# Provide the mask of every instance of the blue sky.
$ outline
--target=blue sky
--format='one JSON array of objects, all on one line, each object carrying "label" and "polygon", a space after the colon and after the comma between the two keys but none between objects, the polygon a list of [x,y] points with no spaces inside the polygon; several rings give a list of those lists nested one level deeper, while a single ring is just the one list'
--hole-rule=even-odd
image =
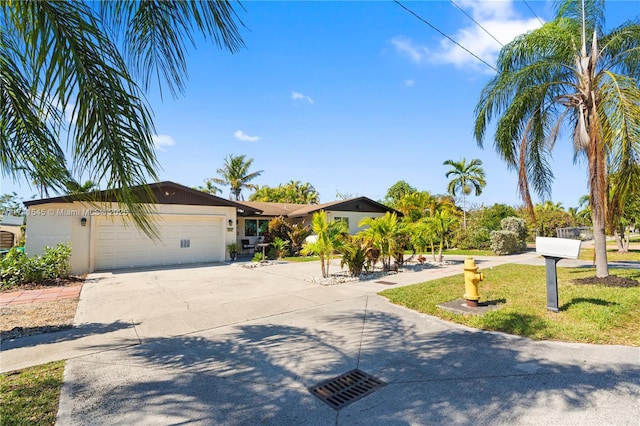
[{"label": "blue sky", "polygon": [[[337,191],[381,200],[389,187],[401,179],[415,187],[435,193],[446,193],[445,160],[482,159],[488,183],[481,197],[470,197],[469,203],[490,205],[497,202],[518,206],[517,177],[496,155],[490,137],[485,142],[485,150],[478,148],[473,138],[474,109],[481,89],[493,71],[469,54],[449,43],[444,37],[393,2],[292,2],[248,1],[240,15],[247,28],[242,31],[247,48],[233,55],[202,42],[188,54],[189,79],[185,94],[175,99],[152,92],[148,98],[155,113],[160,180],[170,180],[189,186],[202,185],[205,178],[215,177],[227,154],[253,157],[253,170],[265,171],[252,183],[273,186],[293,180],[312,183],[319,193],[322,202],[335,200]],[[460,0],[407,2],[403,4],[491,64],[501,46],[459,10],[456,4],[504,44],[517,34],[536,27],[553,16],[553,3],[545,1],[482,1]],[[585,165],[574,165],[570,138],[566,135],[556,148],[552,165],[556,178],[551,199],[568,207],[577,205],[578,197],[587,193]],[[607,6],[607,28],[612,28],[625,20],[640,15],[640,1],[608,1]],[[38,191],[24,183],[4,179],[0,193],[15,191],[26,200]]]}]

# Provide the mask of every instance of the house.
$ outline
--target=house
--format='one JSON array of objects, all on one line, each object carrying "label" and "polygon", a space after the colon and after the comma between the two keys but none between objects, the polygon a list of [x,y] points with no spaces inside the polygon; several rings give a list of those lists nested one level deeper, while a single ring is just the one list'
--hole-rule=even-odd
[{"label": "house", "polygon": [[[151,206],[157,214],[154,218],[159,238],[151,239],[134,225],[127,211],[118,206],[111,192],[103,191],[92,193],[92,198],[99,201],[89,203],[76,196],[64,196],[24,202],[27,208],[25,252],[29,255],[41,255],[45,247],[69,242],[73,245],[70,266],[74,274],[113,269],[151,266],[191,264],[205,262],[223,262],[227,256],[226,244],[236,241],[236,218],[239,213],[256,215],[258,211],[244,205],[183,186],[173,182],[166,181],[147,185],[157,201]],[[138,187],[140,196],[144,197],[143,187]]]},{"label": "house", "polygon": [[249,239],[251,244],[255,244],[261,234],[267,231],[269,221],[276,217],[284,217],[290,224],[303,223],[310,227],[312,217],[314,213],[324,210],[328,220],[343,220],[348,224],[350,234],[354,234],[362,229],[358,225],[363,218],[369,217],[373,218],[383,216],[388,212],[403,216],[400,212],[366,197],[358,197],[344,200],[340,200],[319,204],[300,204],[240,201],[236,202],[246,207],[248,211],[252,210],[257,212],[253,215],[247,213],[238,218],[238,240]]},{"label": "house", "polygon": [[20,243],[22,235],[22,226],[24,223],[25,218],[20,216],[7,215],[0,216],[0,249],[8,249],[17,245]]},{"label": "house", "polygon": [[118,205],[112,191],[98,191],[91,194],[91,203],[77,194],[23,202],[27,208],[25,253],[30,256],[43,254],[45,247],[70,242],[72,247],[70,263],[72,273],[77,274],[124,268],[220,262],[228,259],[225,246],[248,238],[253,245],[267,229],[271,218],[282,216],[292,223],[310,224],[312,214],[324,210],[330,220],[343,220],[348,223],[350,232],[357,233],[360,220],[365,217],[378,217],[395,210],[364,197],[313,205],[306,205],[231,201],[172,182],[166,181],[133,188],[144,201],[148,190],[154,195],[148,202],[155,213],[153,218],[159,237],[152,239],[134,225],[128,212]]}]

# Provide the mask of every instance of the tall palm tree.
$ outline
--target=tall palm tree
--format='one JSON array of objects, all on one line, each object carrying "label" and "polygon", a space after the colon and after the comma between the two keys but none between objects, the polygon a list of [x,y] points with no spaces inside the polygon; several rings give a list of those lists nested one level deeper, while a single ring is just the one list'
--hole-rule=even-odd
[{"label": "tall palm tree", "polygon": [[[17,1],[0,0],[0,157],[0,171],[17,179],[21,174],[49,188],[65,191],[66,176],[48,166],[50,158],[67,169],[65,154],[59,138],[61,133],[68,133],[68,146],[74,171],[89,171],[96,181],[103,182],[113,195],[131,211],[135,222],[150,235],[152,228],[149,205],[141,202],[132,187],[157,179],[157,163],[152,136],[155,131],[151,111],[144,94],[155,79],[161,87],[165,83],[174,95],[183,91],[186,78],[186,41],[192,42],[201,35],[214,41],[219,47],[235,52],[243,46],[237,23],[241,24],[231,2],[222,1],[144,1],[114,0],[106,2],[25,0]],[[72,112],[73,120],[66,120],[63,111]]]},{"label": "tall palm tree", "polygon": [[200,186],[193,188],[203,192],[213,195],[217,195],[217,194],[222,192],[222,189],[221,189],[214,185],[213,181],[210,179],[206,179],[204,180],[205,186]]},{"label": "tall palm tree", "polygon": [[607,173],[626,172],[640,161],[640,22],[630,21],[607,33],[604,29],[604,0],[564,0],[559,2],[556,18],[538,29],[518,37],[501,50],[497,65],[498,72],[483,89],[476,110],[475,138],[481,147],[488,124],[496,117],[497,121],[494,143],[497,151],[510,167],[518,170],[520,193],[531,215],[534,215],[530,192],[530,186],[543,197],[549,193],[553,176],[548,160],[562,127],[572,129],[574,148],[577,155],[586,157],[588,168],[588,186],[594,233],[597,277],[608,277],[605,231],[607,196]]},{"label": "tall palm tree", "polygon": [[87,180],[82,184],[74,180],[70,180],[66,185],[67,189],[67,194],[84,194],[89,192],[94,191],[99,189],[99,185],[91,180]]},{"label": "tall palm tree", "polygon": [[444,175],[448,178],[453,175],[455,177],[449,182],[447,190],[449,194],[455,197],[461,192],[463,203],[463,226],[466,230],[466,196],[471,194],[473,190],[476,196],[481,195],[483,188],[486,186],[485,173],[482,167],[482,161],[479,159],[472,159],[467,165],[465,157],[460,161],[446,160],[442,165],[448,165],[453,168]]},{"label": "tall palm tree", "polygon": [[246,155],[237,156],[229,155],[225,159],[224,166],[216,171],[223,178],[212,178],[211,180],[215,183],[223,185],[228,185],[230,188],[230,199],[234,199],[237,201],[244,198],[241,194],[243,188],[256,189],[257,186],[248,182],[260,176],[263,172],[262,170],[254,172],[248,172],[254,160],[252,158],[245,161]]}]

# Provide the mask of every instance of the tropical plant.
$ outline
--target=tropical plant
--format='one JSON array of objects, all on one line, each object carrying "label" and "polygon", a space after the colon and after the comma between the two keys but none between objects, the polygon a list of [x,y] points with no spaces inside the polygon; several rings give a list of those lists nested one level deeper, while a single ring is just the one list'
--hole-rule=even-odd
[{"label": "tropical plant", "polygon": [[279,217],[275,217],[268,222],[268,232],[272,239],[279,238],[283,240],[288,241],[291,228],[291,224],[282,216],[277,216]]},{"label": "tropical plant", "polygon": [[422,218],[433,215],[441,206],[441,202],[438,197],[433,195],[426,191],[414,191],[403,196],[395,202],[395,209],[403,213],[403,220],[410,222],[416,222]]},{"label": "tropical plant", "polygon": [[417,189],[413,187],[403,180],[401,180],[392,185],[387,191],[383,203],[395,209],[396,204],[400,200],[405,196],[412,193],[417,191]]},{"label": "tropical plant", "polygon": [[230,199],[234,199],[237,201],[244,198],[241,194],[243,188],[253,189],[257,186],[248,182],[260,176],[263,172],[262,170],[254,172],[248,172],[254,160],[252,159],[245,160],[246,155],[241,155],[237,156],[229,155],[224,160],[224,164],[222,168],[216,169],[221,178],[212,178],[211,181],[221,185],[228,185],[230,188]]},{"label": "tropical plant", "polygon": [[81,184],[74,180],[71,180],[66,184],[67,194],[83,194],[91,192],[99,189],[99,185],[91,180],[87,180],[82,184]]},{"label": "tropical plant", "polygon": [[293,256],[295,256],[299,254],[306,239],[312,232],[308,227],[301,223],[291,225],[288,235],[291,244],[290,248]]},{"label": "tropical plant", "polygon": [[137,202],[151,195],[150,191],[140,196],[133,188],[157,177],[157,162],[153,142],[154,124],[145,94],[154,79],[161,88],[164,82],[174,95],[183,91],[187,74],[185,41],[193,42],[201,35],[214,41],[218,46],[234,52],[243,47],[237,24],[239,20],[232,2],[210,1],[159,2],[118,0],[104,2],[68,1],[0,1],[0,144],[0,167],[3,173],[17,178],[21,175],[43,187],[65,191],[66,175],[61,171],[67,169],[64,151],[59,135],[66,132],[74,170],[87,171],[96,182],[103,182],[118,202],[124,204],[131,213],[136,224],[148,234],[154,234],[150,204]]},{"label": "tropical plant", "polygon": [[453,179],[449,183],[447,189],[448,193],[455,197],[461,193],[463,204],[463,227],[466,228],[466,197],[473,192],[477,196],[481,195],[483,188],[486,186],[485,173],[482,167],[482,161],[478,159],[472,159],[467,165],[465,157],[460,161],[446,160],[442,165],[448,165],[453,168],[444,175],[448,178],[453,175]]},{"label": "tropical plant", "polygon": [[539,28],[518,37],[501,50],[497,64],[498,74],[484,87],[476,109],[475,137],[481,147],[489,123],[496,117],[495,148],[510,167],[518,170],[520,193],[530,214],[534,215],[529,186],[544,198],[550,192],[553,175],[548,160],[563,125],[572,129],[574,146],[577,156],[587,157],[589,194],[594,233],[597,277],[609,276],[607,260],[605,230],[607,196],[607,175],[617,173],[628,174],[629,169],[640,162],[640,55],[640,23],[631,20],[606,34],[604,27],[604,0],[564,0],[559,2],[556,17]]},{"label": "tropical plant", "polygon": [[29,283],[41,283],[42,281],[60,278],[65,278],[69,276],[70,270],[69,260],[71,253],[71,243],[59,244],[55,247],[45,247],[42,256],[37,256],[27,257],[23,251],[15,247],[10,249],[8,253],[0,259],[0,289],[4,290],[20,284]]},{"label": "tropical plant", "polygon": [[446,210],[442,210],[437,212],[434,216],[428,219],[433,231],[439,242],[438,262],[442,262],[443,258],[442,252],[445,242],[453,231],[454,227],[458,224],[458,220]]},{"label": "tropical plant", "polygon": [[235,260],[239,251],[239,246],[237,242],[234,242],[227,244],[226,248],[232,260]]},{"label": "tropical plant", "polygon": [[396,254],[400,245],[400,239],[406,231],[398,219],[396,214],[387,212],[384,216],[374,218],[370,217],[366,217],[361,220],[358,225],[360,227],[367,227],[357,234],[358,238],[366,244],[371,246],[377,249],[382,260],[384,271],[389,271],[391,267],[391,260]]},{"label": "tropical plant", "polygon": [[408,230],[412,246],[419,251],[425,252],[430,247],[434,262],[436,261],[435,254],[435,246],[436,234],[430,218],[426,217],[408,226]]},{"label": "tropical plant", "polygon": [[249,198],[250,201],[271,202],[280,203],[303,204],[319,204],[319,194],[309,182],[303,184],[299,181],[291,181],[284,185],[279,185],[273,188],[266,185],[260,186],[256,186],[254,191]]},{"label": "tropical plant", "polygon": [[[630,227],[636,225],[640,219],[640,177],[633,179],[629,179],[618,174],[613,174],[609,176],[609,188],[610,192],[607,213],[607,221],[611,233],[615,234],[619,252],[628,252],[630,240]],[[635,167],[632,172],[640,175],[640,167]],[[626,185],[626,188],[620,188],[621,185]]]},{"label": "tropical plant", "polygon": [[272,246],[275,252],[275,255],[277,259],[281,259],[285,254],[289,245],[289,241],[283,239],[278,237],[275,237],[271,243]]},{"label": "tropical plant", "polygon": [[215,185],[211,179],[205,179],[204,181],[205,185],[203,186],[198,186],[193,188],[197,190],[206,193],[213,195],[217,195],[218,193],[222,193],[222,189],[221,189]]},{"label": "tropical plant", "polygon": [[343,221],[328,221],[324,209],[312,215],[312,230],[315,235],[315,241],[311,241],[304,244],[301,253],[304,255],[314,254],[319,255],[323,279],[329,277],[329,268],[331,257],[335,252],[341,248],[345,241],[345,235],[348,235],[348,229],[347,224]]},{"label": "tropical plant", "polygon": [[21,200],[15,192],[10,193],[0,196],[0,216],[5,215],[19,216],[23,216],[26,212],[22,204]]},{"label": "tropical plant", "polygon": [[343,245],[340,250],[342,256],[340,264],[341,268],[346,265],[349,271],[350,275],[356,277],[361,275],[367,261],[367,246],[355,238],[352,238]]}]

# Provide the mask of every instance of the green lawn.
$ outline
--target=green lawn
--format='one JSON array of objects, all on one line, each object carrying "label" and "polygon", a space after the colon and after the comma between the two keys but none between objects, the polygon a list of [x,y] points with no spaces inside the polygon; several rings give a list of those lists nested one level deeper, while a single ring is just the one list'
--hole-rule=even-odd
[{"label": "green lawn", "polygon": [[64,368],[64,360],[33,367],[1,374],[0,379],[0,425],[55,425]]},{"label": "green lawn", "polygon": [[[480,316],[467,316],[446,311],[436,306],[442,303],[464,297],[464,280],[462,274],[405,287],[386,290],[379,293],[394,303],[447,320],[477,328],[505,332],[541,340],[556,340],[575,342],[640,346],[640,287],[626,288],[616,288],[592,285],[578,285],[570,283],[572,279],[593,276],[595,270],[587,269],[558,267],[559,314],[546,310],[546,289],[545,266],[503,265],[498,267],[483,270],[486,279],[479,284],[480,301],[500,300],[504,301],[502,308]],[[611,270],[612,274],[640,280],[640,270]]]},{"label": "green lawn", "polygon": [[[607,245],[607,260],[612,262],[619,261],[640,261],[640,249],[634,248],[630,248],[629,252],[625,253],[619,252],[617,251],[617,247]],[[594,258],[594,248],[581,248],[579,256],[579,259],[584,260],[592,261]]]},{"label": "green lawn", "polygon": [[[483,250],[471,249],[467,250],[457,249],[450,249],[448,250],[443,250],[443,256],[450,255],[457,255],[480,256],[494,256],[495,254],[490,250]],[[431,258],[433,254],[429,251],[425,253],[416,253],[416,256],[420,254],[426,257]],[[413,254],[413,250],[407,250],[403,253],[405,254],[405,259],[409,256]],[[438,255],[438,251],[436,248],[436,258]]]}]

